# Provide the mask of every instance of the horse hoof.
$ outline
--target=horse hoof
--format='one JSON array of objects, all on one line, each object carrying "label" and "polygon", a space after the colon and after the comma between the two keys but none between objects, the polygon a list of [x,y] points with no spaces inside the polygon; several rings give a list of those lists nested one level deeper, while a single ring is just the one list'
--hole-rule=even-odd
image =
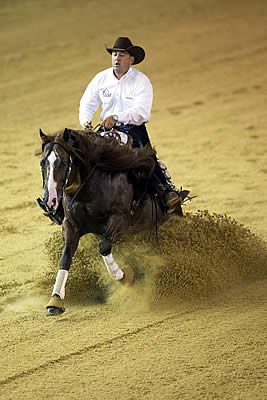
[{"label": "horse hoof", "polygon": [[46,308],[46,312],[47,316],[56,316],[61,314],[64,313],[65,310],[54,306],[50,307],[48,307]]},{"label": "horse hoof", "polygon": [[49,302],[46,307],[46,312],[48,316],[59,315],[63,313],[64,313],[65,310],[63,300],[57,295],[53,295],[55,296],[52,296]]},{"label": "horse hoof", "polygon": [[124,277],[120,280],[121,284],[129,286],[132,286],[134,282],[135,278],[134,272],[132,268],[128,265],[126,265],[122,270],[124,273]]}]

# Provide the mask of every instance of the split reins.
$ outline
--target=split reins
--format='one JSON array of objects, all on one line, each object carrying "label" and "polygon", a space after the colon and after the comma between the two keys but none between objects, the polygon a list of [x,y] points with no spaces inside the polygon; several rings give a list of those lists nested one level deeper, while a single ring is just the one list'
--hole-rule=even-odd
[{"label": "split reins", "polygon": [[[46,152],[45,157],[42,158],[40,162],[43,184],[43,189],[45,185],[45,163],[47,159],[53,150],[54,146],[57,145],[63,149],[68,156],[68,161],[60,160],[67,165],[63,182],[62,191],[73,185],[69,181],[71,174],[73,170],[72,167],[75,167],[75,163],[74,159],[78,159],[81,163],[86,165],[79,152],[79,150],[64,144],[59,141],[55,140],[46,144],[49,146]],[[146,178],[145,187],[144,187],[141,195],[134,204],[132,204],[131,212],[132,216],[135,213],[136,209],[140,207],[144,200],[147,193],[149,195],[152,203],[152,221],[155,217],[155,225],[156,239],[158,243],[158,218],[157,201],[155,195],[148,189],[148,185],[152,174],[153,174],[153,169]],[[84,188],[95,171],[98,165],[94,163],[88,174],[84,180],[77,189],[72,191],[73,195],[70,202],[72,204],[82,190]],[[44,199],[42,206],[38,200],[39,205],[46,211],[50,211]],[[100,124],[99,124],[90,131],[92,132],[96,131]],[[70,186],[67,185],[70,183]]]}]

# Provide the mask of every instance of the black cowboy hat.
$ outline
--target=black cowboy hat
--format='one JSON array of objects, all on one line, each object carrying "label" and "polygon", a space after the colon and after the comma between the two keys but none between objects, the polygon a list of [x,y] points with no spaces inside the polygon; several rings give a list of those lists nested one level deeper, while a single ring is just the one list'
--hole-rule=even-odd
[{"label": "black cowboy hat", "polygon": [[132,64],[137,64],[143,61],[145,57],[145,53],[144,49],[139,46],[134,46],[129,38],[125,37],[119,37],[115,42],[113,48],[108,48],[106,43],[105,47],[109,54],[112,54],[113,51],[123,51],[127,52],[131,55],[134,56],[135,60]]}]

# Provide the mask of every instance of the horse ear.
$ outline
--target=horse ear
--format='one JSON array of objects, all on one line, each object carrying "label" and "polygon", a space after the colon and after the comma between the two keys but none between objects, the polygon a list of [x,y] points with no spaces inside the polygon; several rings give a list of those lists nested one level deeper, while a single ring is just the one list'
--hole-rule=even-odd
[{"label": "horse ear", "polygon": [[40,137],[42,140],[43,142],[44,140],[46,137],[46,136],[41,129],[41,127],[39,133],[40,131]]},{"label": "horse ear", "polygon": [[70,133],[71,131],[67,128],[66,127],[63,134],[63,138],[65,142],[68,142],[70,137]]}]

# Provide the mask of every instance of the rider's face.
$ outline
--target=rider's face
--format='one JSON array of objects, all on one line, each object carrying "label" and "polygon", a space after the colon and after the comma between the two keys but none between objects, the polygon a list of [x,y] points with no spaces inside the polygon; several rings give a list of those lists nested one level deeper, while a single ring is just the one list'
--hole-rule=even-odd
[{"label": "rider's face", "polygon": [[129,53],[122,51],[113,51],[112,54],[112,66],[115,73],[118,78],[122,76],[127,72],[134,61],[134,57],[129,54]]}]

